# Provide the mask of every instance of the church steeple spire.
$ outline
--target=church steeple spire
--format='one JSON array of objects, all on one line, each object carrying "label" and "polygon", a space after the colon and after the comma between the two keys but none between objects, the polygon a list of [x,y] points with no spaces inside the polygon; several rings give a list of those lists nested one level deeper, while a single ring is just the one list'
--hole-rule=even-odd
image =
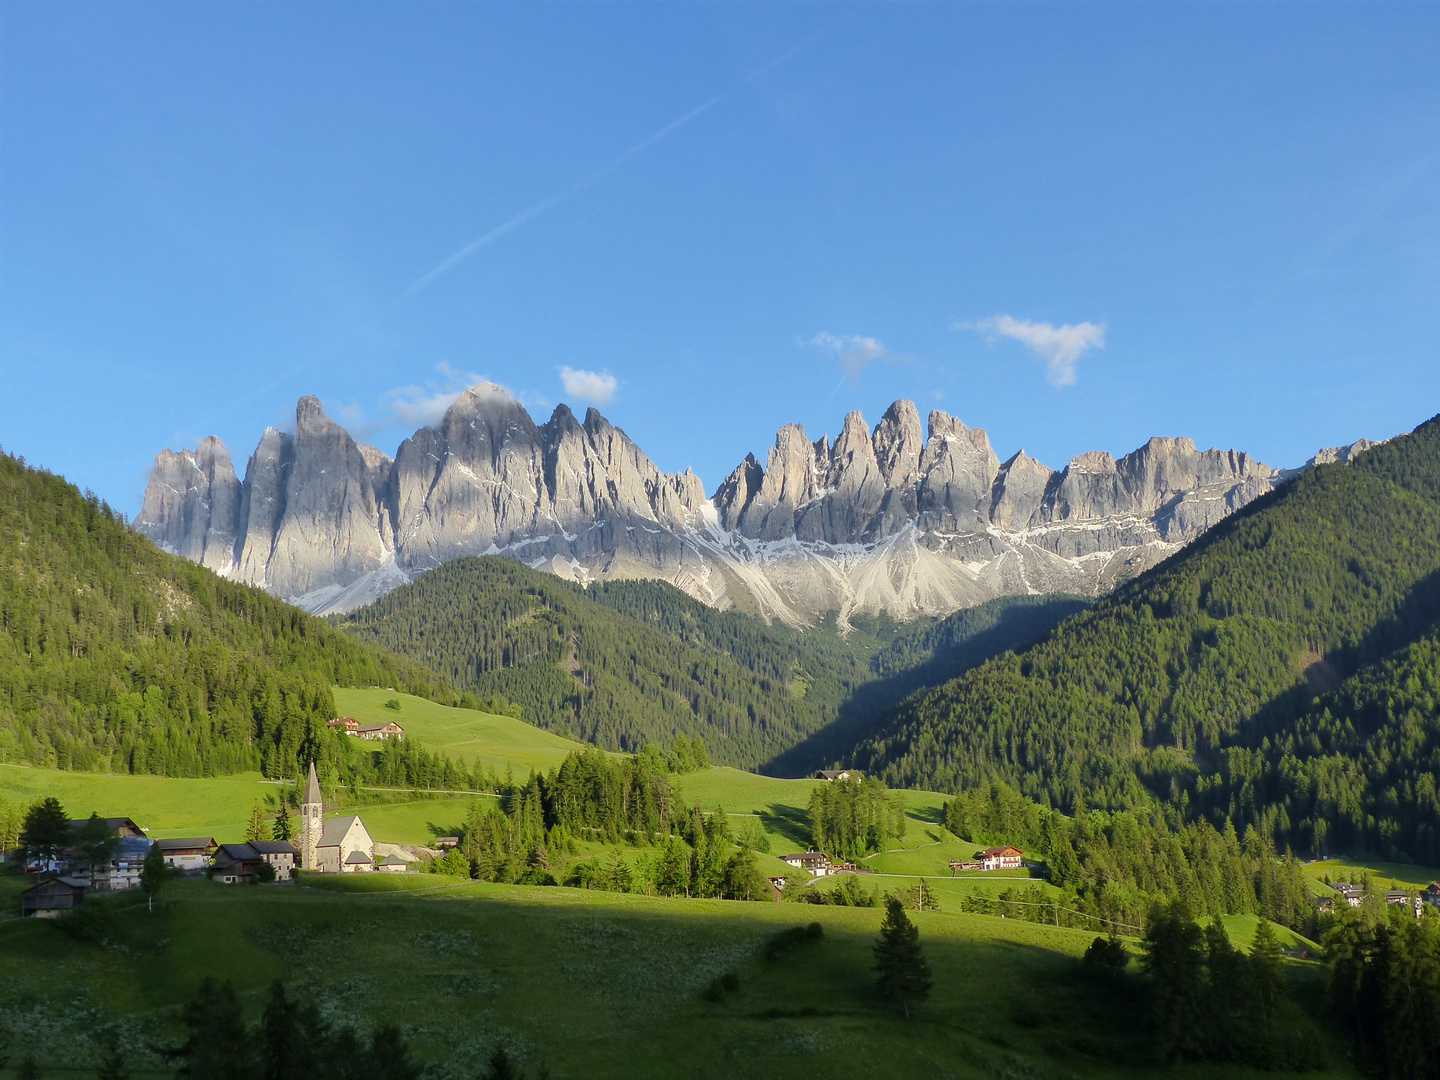
[{"label": "church steeple spire", "polygon": [[301,867],[306,870],[318,870],[318,846],[323,828],[323,798],[318,780],[315,764],[312,759],[309,766],[307,781],[301,804],[302,825],[301,834]]}]

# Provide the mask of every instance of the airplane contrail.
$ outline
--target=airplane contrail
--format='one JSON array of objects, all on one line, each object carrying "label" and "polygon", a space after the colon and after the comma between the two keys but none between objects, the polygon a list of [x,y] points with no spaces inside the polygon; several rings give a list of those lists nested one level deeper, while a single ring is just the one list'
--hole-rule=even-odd
[{"label": "airplane contrail", "polygon": [[628,162],[714,107],[756,79],[775,68],[812,43],[820,35],[816,33],[763,66],[751,72],[729,87],[689,110],[620,154],[609,162],[563,189],[542,199],[476,238],[442,261],[407,287],[401,295],[408,296],[415,294],[476,253],[576,195],[622,167]]}]

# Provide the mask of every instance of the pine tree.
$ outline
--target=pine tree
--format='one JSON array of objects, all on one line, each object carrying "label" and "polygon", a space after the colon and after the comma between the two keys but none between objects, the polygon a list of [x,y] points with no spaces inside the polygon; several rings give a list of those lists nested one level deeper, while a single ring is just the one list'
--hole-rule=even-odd
[{"label": "pine tree", "polygon": [[64,808],[57,798],[49,796],[32,805],[25,816],[21,831],[20,844],[23,859],[28,862],[44,864],[58,860],[59,854],[70,843],[71,833],[69,821]]},{"label": "pine tree", "polygon": [[503,1044],[497,1044],[491,1053],[485,1075],[485,1080],[523,1080],[523,1073],[510,1056],[507,1050]]},{"label": "pine tree", "polygon": [[1262,916],[1259,920],[1249,958],[1252,978],[1263,1014],[1263,1019],[1267,1021],[1274,1017],[1276,1008],[1286,991],[1282,951],[1269,921]]},{"label": "pine tree", "polygon": [[273,984],[256,1032],[261,1080],[307,1080],[321,1073],[323,1046],[327,1034],[314,1006],[304,1009],[289,1001],[282,984],[278,981]]},{"label": "pine tree", "polygon": [[244,838],[246,842],[255,841],[262,841],[271,839],[270,828],[265,816],[261,802],[257,799],[254,804]]},{"label": "pine tree", "polygon": [[244,1024],[238,999],[231,983],[218,984],[208,977],[203,979],[196,994],[181,1010],[181,1022],[188,1031],[187,1041],[171,1053],[182,1062],[176,1077],[198,1080],[247,1080],[251,1075],[252,1048]]},{"label": "pine tree", "polygon": [[368,1066],[364,1075],[382,1077],[386,1080],[419,1080],[420,1070],[410,1057],[407,1044],[397,1027],[390,1025],[383,1025],[374,1032],[371,1042]]},{"label": "pine tree", "polygon": [[126,1068],[126,1060],[117,1035],[112,1029],[106,1041],[106,1048],[100,1060],[97,1076],[97,1080],[129,1080],[131,1074]]},{"label": "pine tree", "polygon": [[1202,948],[1202,932],[1182,903],[1178,902],[1152,912],[1144,944],[1144,966],[1151,979],[1151,1002],[1158,1041],[1163,1055],[1169,1060],[1201,1057],[1205,1045],[1194,1019],[1203,1013],[1203,989],[1204,954]]},{"label": "pine tree", "polygon": [[274,839],[289,842],[292,837],[292,820],[286,802],[282,799],[273,824],[273,831]]},{"label": "pine tree", "polygon": [[875,967],[877,974],[877,989],[883,998],[899,1004],[908,1019],[910,1002],[923,1000],[928,997],[933,984],[930,968],[924,958],[918,939],[918,930],[907,916],[899,900],[889,896],[886,901],[886,913],[882,922],[879,941],[874,945]]}]

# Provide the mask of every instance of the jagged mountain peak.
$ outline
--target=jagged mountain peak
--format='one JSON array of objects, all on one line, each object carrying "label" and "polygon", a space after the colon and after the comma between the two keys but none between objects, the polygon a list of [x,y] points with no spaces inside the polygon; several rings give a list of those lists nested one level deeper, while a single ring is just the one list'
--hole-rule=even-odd
[{"label": "jagged mountain peak", "polygon": [[460,394],[434,426],[420,427],[391,456],[355,441],[312,395],[299,399],[294,436],[267,428],[239,481],[224,446],[207,438],[195,450],[158,454],[138,526],[166,547],[319,611],[348,610],[427,569],[463,554],[504,553],[573,579],[646,576],[668,579],[704,601],[803,624],[828,611],[885,611],[898,617],[947,612],[1009,592],[1096,592],[1153,564],[1283,478],[1241,451],[1198,450],[1188,438],[1155,437],[1119,460],[1104,450],[1078,454],[1058,473],[1019,450],[1001,462],[984,430],[934,409],[924,430],[914,402],[896,399],[872,429],[858,410],[845,415],[837,436],[811,439],[801,423],[782,424],[764,457],[749,452],[708,498],[694,471],[664,475],[628,435],[591,407],[581,420],[563,403],[539,426],[516,397],[495,383],[479,383]]}]

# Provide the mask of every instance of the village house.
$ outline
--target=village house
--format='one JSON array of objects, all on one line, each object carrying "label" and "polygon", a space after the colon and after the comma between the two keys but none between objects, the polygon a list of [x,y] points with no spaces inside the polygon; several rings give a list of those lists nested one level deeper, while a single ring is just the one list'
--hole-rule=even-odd
[{"label": "village house", "polygon": [[393,852],[381,860],[375,868],[378,872],[397,873],[403,873],[408,871],[408,862]]},{"label": "village house", "polygon": [[953,875],[956,871],[963,872],[977,872],[983,870],[984,868],[981,862],[972,860],[960,860],[958,861],[951,861],[949,865]]},{"label": "village house", "polygon": [[264,859],[249,843],[219,845],[214,857],[212,879],[223,884],[242,884],[251,882]]},{"label": "village house", "polygon": [[291,880],[298,852],[288,841],[274,840],[270,841],[251,841],[248,846],[275,870],[275,881],[287,881]]},{"label": "village house", "polygon": [[144,837],[125,837],[119,840],[108,862],[95,867],[93,887],[98,890],[119,891],[139,886],[145,860],[151,846],[151,841]]},{"label": "village house", "polygon": [[359,721],[352,717],[346,717],[333,719],[327,722],[327,728],[332,729],[342,729],[348,734],[353,734],[359,726]]},{"label": "village house", "polygon": [[[131,819],[127,817],[101,818],[105,826],[118,838],[144,838],[144,831]],[[70,825],[72,829],[77,831],[88,823],[88,819],[70,819]]]},{"label": "village house", "polygon": [[155,845],[161,852],[167,867],[188,876],[196,876],[203,875],[210,865],[218,845],[213,837],[203,838],[169,838],[155,841]]},{"label": "village house", "polygon": [[[44,865],[34,864],[26,868],[28,872],[46,872],[60,874],[63,868],[66,877],[81,881],[85,887],[106,891],[124,890],[138,885],[145,857],[151,844],[140,827],[129,817],[100,819],[115,841],[108,860],[92,866],[76,844],[62,852],[58,859],[48,860]],[[79,831],[90,823],[88,819],[71,819],[69,825],[78,842]]]},{"label": "village house", "polygon": [[1386,896],[1386,904],[1393,906],[1409,906],[1411,902],[1410,894],[1400,890],[1390,890]]},{"label": "village house", "polygon": [[1364,897],[1363,890],[1357,885],[1342,882],[1332,886],[1348,904],[1351,908],[1357,908],[1362,905]]},{"label": "village house", "polygon": [[776,900],[780,900],[787,880],[783,877],[767,877],[771,892],[771,899]]},{"label": "village house", "polygon": [[1440,882],[1430,884],[1421,894],[1421,898],[1424,904],[1440,907]]},{"label": "village house", "polygon": [[446,836],[436,838],[433,845],[437,850],[446,851],[458,847],[459,843],[459,837],[455,836]]},{"label": "village house", "polygon": [[80,905],[83,901],[87,887],[86,883],[76,878],[59,876],[48,876],[35,885],[21,893],[21,915],[27,917],[54,918],[64,911]]},{"label": "village house", "polygon": [[394,721],[387,721],[383,723],[359,725],[355,728],[348,731],[349,734],[362,739],[374,741],[382,741],[390,739],[403,740],[403,727]]},{"label": "village house", "polygon": [[781,860],[788,864],[807,871],[813,876],[818,877],[826,876],[830,871],[830,866],[828,858],[824,853],[815,851],[790,854],[780,856]]},{"label": "village house", "polygon": [[976,855],[981,865],[981,869],[986,871],[997,870],[1015,870],[1022,869],[1024,865],[1023,851],[1012,846],[989,847]]},{"label": "village house", "polygon": [[838,781],[859,780],[862,775],[859,770],[847,769],[840,770],[820,770],[815,773],[814,778],[827,781]]}]

